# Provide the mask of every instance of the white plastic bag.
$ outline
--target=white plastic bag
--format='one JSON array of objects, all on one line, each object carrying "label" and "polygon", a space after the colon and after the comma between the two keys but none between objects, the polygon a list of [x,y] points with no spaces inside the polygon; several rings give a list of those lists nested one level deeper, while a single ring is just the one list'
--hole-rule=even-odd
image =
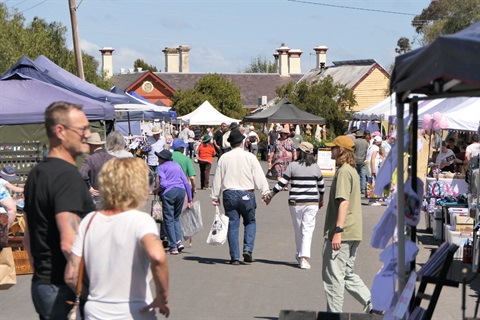
[{"label": "white plastic bag", "polygon": [[203,223],[201,213],[200,201],[194,201],[191,208],[186,208],[182,213],[180,218],[183,236],[183,239],[186,241],[192,237],[201,230],[203,229]]},{"label": "white plastic bag", "polygon": [[219,206],[216,206],[216,211],[213,223],[207,239],[207,243],[213,245],[224,244],[227,238],[229,219],[225,214],[220,213]]}]

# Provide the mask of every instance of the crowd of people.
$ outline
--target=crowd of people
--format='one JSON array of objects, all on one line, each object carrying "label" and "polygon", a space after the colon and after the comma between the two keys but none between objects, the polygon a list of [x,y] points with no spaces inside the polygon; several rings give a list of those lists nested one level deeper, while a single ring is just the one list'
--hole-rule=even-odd
[{"label": "crowd of people", "polygon": [[[88,294],[79,296],[79,306],[83,317],[87,319],[126,317],[142,319],[155,319],[155,308],[167,317],[170,312],[168,301],[168,262],[165,254],[177,255],[185,249],[179,219],[183,209],[191,206],[196,194],[196,174],[192,159],[198,157],[201,189],[209,189],[213,205],[220,206],[220,198],[229,221],[227,236],[231,265],[254,262],[257,201],[254,189],[260,190],[262,201],[268,205],[279,191],[289,190],[288,203],[294,232],[295,258],[300,269],[310,269],[311,245],[317,213],[324,205],[325,184],[321,171],[316,161],[314,145],[301,140],[289,126],[273,126],[268,136],[269,164],[277,173],[276,186],[270,188],[255,151],[260,139],[253,126],[247,131],[241,123],[223,124],[217,132],[207,131],[191,135],[187,125],[182,139],[181,132],[169,141],[163,137],[161,128],[153,127],[145,160],[125,151],[125,141],[119,132],[112,131],[103,142],[98,133],[92,132],[81,106],[59,101],[49,106],[45,113],[45,125],[49,143],[49,153],[30,173],[24,189],[26,225],[24,244],[34,270],[31,289],[35,309],[42,319],[65,318],[72,306],[64,301],[76,301],[75,292],[85,269],[90,281]],[[323,259],[322,271],[328,311],[341,312],[345,287],[370,312],[372,308],[369,290],[353,271],[355,253],[362,238],[362,219],[360,203],[361,181],[356,169],[355,142],[350,137],[340,136],[332,142],[332,157],[339,168],[333,180],[325,216]],[[164,221],[159,229],[150,215],[139,210],[153,192],[161,197]],[[148,283],[148,269],[151,269],[156,290],[151,294]],[[79,171],[76,165],[77,157],[89,153]],[[213,182],[208,178],[216,156],[217,161]],[[3,168],[0,177],[11,177],[10,168]],[[243,243],[239,241],[240,222],[244,225]],[[105,259],[116,264],[115,270],[108,269]],[[189,139],[193,139],[193,155]]]}]

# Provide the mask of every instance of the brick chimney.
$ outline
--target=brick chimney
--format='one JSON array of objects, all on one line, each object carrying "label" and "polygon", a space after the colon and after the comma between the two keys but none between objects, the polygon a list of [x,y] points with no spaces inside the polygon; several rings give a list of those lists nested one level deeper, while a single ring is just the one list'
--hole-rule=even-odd
[{"label": "brick chimney", "polygon": [[280,47],[276,49],[278,53],[279,57],[279,72],[280,76],[289,76],[288,53],[291,49],[289,48],[282,43]]},{"label": "brick chimney", "polygon": [[111,78],[113,75],[113,59],[112,54],[114,50],[112,47],[103,47],[103,48],[99,50],[101,52],[102,56],[102,72],[103,76],[107,79]]},{"label": "brick chimney", "polygon": [[273,54],[275,66],[275,70],[278,74],[279,72],[279,56],[278,52],[274,52]]},{"label": "brick chimney", "polygon": [[165,49],[161,51],[164,52],[165,56],[165,72],[179,72],[179,52],[178,48],[171,48],[165,47]]},{"label": "brick chimney", "polygon": [[329,48],[325,46],[318,46],[313,48],[313,49],[316,53],[316,69],[322,69],[326,67],[326,53]]},{"label": "brick chimney", "polygon": [[180,62],[179,71],[180,72],[184,73],[188,73],[189,71],[189,52],[191,49],[189,46],[185,45],[180,45],[178,49],[179,53]]},{"label": "brick chimney", "polygon": [[303,52],[302,50],[296,49],[292,49],[288,52],[289,60],[289,73],[292,74],[300,74],[301,72],[301,62],[300,57]]}]

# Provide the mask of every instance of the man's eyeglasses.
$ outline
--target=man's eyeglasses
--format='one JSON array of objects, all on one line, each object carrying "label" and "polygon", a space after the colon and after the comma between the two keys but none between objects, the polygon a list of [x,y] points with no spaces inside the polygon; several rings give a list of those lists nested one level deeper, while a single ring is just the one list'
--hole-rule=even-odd
[{"label": "man's eyeglasses", "polygon": [[[65,129],[69,129],[73,131],[79,135],[83,137],[87,131],[90,131],[91,129],[90,125],[88,125],[84,127],[78,127],[61,124]],[[81,133],[77,131],[75,130],[80,130],[81,132]]]}]

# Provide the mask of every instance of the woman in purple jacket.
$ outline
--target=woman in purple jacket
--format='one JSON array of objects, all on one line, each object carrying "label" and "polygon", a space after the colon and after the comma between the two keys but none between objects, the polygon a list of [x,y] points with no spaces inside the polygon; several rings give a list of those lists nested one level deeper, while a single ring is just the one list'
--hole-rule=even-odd
[{"label": "woman in purple jacket", "polygon": [[180,218],[186,194],[188,198],[188,207],[192,207],[192,194],[190,185],[180,165],[172,161],[172,153],[165,149],[160,152],[154,153],[159,157],[159,162],[157,180],[158,190],[162,201],[162,205],[165,227],[170,243],[170,247],[169,254],[176,255],[185,248],[182,242],[182,233],[181,229]]}]

